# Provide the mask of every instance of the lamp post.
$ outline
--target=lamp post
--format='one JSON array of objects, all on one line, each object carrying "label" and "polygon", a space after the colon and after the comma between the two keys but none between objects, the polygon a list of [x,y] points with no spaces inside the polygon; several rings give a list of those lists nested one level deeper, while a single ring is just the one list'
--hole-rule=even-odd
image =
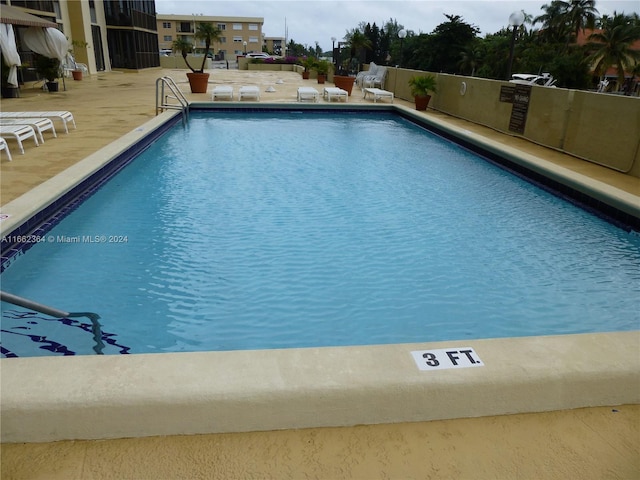
[{"label": "lamp post", "polygon": [[403,41],[407,34],[406,30],[405,29],[401,29],[398,33],[398,37],[400,38],[400,57],[399,62],[400,66],[402,66],[403,60]]},{"label": "lamp post", "polygon": [[248,54],[247,53],[247,41],[244,41],[243,43],[244,51],[244,55]]},{"label": "lamp post", "polygon": [[334,72],[336,71],[335,67],[336,63],[335,46],[336,37],[331,37],[332,45],[332,62],[334,65]]},{"label": "lamp post", "polygon": [[510,50],[508,68],[507,73],[506,80],[510,80],[512,71],[513,60],[514,56],[514,51],[516,35],[518,27],[524,23],[524,15],[523,11],[518,11],[512,13],[509,17],[509,23],[513,28],[510,46]]}]

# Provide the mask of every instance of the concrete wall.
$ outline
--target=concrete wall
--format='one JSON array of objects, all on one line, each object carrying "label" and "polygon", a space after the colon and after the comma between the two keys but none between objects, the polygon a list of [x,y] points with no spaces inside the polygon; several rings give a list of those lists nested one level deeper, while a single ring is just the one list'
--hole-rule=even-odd
[{"label": "concrete wall", "polygon": [[[640,178],[640,98],[558,88],[536,87],[532,88],[525,129],[523,137],[543,145],[557,149],[598,164],[635,176]],[[436,73],[439,91],[431,99],[430,108],[514,135],[508,128],[513,104],[500,101],[500,89],[508,82]],[[385,88],[394,92],[397,97],[412,101],[408,81],[411,77],[425,73],[420,71],[390,68]],[[467,85],[463,93],[463,82]]]}]

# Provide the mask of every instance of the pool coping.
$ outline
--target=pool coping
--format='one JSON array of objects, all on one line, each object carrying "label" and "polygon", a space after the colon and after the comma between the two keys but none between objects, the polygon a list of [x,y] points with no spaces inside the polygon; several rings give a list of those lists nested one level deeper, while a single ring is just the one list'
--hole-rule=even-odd
[{"label": "pool coping", "polygon": [[[164,435],[231,432],[418,421],[640,403],[640,331],[372,346],[246,351],[0,359],[1,390],[0,395],[1,442],[41,442],[68,439],[96,439]],[[0,224],[4,232],[10,232],[143,139],[178,121],[178,112],[167,111],[2,208],[13,215]],[[492,142],[470,132],[462,132],[466,138],[563,181],[569,176],[571,184],[631,212],[640,211],[636,197],[534,157]],[[458,349],[472,347],[484,363],[483,367],[420,371],[410,352],[437,349]],[[243,108],[301,109],[318,107],[260,103]],[[401,109],[408,116],[419,115],[401,106],[378,106],[379,110]],[[433,119],[439,128],[455,130]]]}]

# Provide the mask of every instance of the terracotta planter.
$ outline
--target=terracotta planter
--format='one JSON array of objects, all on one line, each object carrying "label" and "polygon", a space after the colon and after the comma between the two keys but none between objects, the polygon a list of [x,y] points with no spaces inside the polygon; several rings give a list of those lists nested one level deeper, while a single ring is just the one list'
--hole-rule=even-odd
[{"label": "terracotta planter", "polygon": [[74,80],[79,81],[83,79],[83,72],[80,70],[74,70],[71,72]]},{"label": "terracotta planter", "polygon": [[342,76],[334,75],[334,83],[337,88],[340,88],[348,92],[349,97],[352,93],[353,86],[356,79],[355,77],[347,76]]},{"label": "terracotta planter", "polygon": [[414,97],[416,108],[416,110],[423,111],[427,109],[431,97],[432,96],[429,95],[425,96],[416,96]]},{"label": "terracotta planter", "polygon": [[317,83],[320,84],[324,84],[326,79],[326,75],[322,74],[318,74],[317,77]]},{"label": "terracotta planter", "polygon": [[192,73],[187,73],[192,93],[206,93],[208,86],[209,73]]},{"label": "terracotta planter", "polygon": [[302,78],[306,80],[308,80],[310,76],[310,72],[306,71],[302,73]]}]

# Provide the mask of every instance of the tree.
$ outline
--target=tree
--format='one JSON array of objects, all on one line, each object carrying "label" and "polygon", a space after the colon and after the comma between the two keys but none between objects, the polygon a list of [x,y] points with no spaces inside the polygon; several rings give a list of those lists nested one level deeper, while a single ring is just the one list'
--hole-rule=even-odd
[{"label": "tree", "polygon": [[476,27],[463,21],[463,18],[457,15],[452,15],[444,14],[448,21],[440,24],[434,29],[429,42],[430,58],[428,70],[452,73],[458,72],[458,67],[460,52],[464,50],[475,41],[480,30]]},{"label": "tree", "polygon": [[210,47],[212,42],[219,39],[222,32],[211,23],[205,22],[201,22],[197,24],[195,35],[196,39],[205,41],[205,47],[204,51],[203,60],[199,72],[203,74],[205,66]]},{"label": "tree", "polygon": [[596,17],[598,11],[595,7],[595,0],[571,0],[567,2],[560,2],[565,10],[563,15],[567,24],[576,38],[577,38],[580,31],[584,31],[585,28],[593,28],[595,23]]},{"label": "tree", "polygon": [[480,64],[482,57],[482,51],[480,47],[480,42],[479,40],[468,45],[460,54],[460,60],[458,64],[461,73],[465,74],[469,73],[471,77],[475,76],[476,71]]},{"label": "tree", "polygon": [[372,48],[371,42],[359,29],[355,29],[350,32],[347,32],[344,37],[345,42],[348,44],[350,51],[350,55],[348,67],[349,70],[359,70],[359,62],[353,62],[357,55],[358,59],[362,56],[363,50]]},{"label": "tree", "polygon": [[632,48],[634,42],[640,40],[640,24],[636,16],[614,13],[613,17],[604,22],[602,31],[592,33],[589,37],[590,42],[588,46],[593,52],[587,59],[595,64],[594,71],[599,75],[604,75],[608,68],[615,66],[617,71],[618,90],[624,83],[624,76],[625,70],[631,72],[635,70],[640,60],[640,51]]}]

